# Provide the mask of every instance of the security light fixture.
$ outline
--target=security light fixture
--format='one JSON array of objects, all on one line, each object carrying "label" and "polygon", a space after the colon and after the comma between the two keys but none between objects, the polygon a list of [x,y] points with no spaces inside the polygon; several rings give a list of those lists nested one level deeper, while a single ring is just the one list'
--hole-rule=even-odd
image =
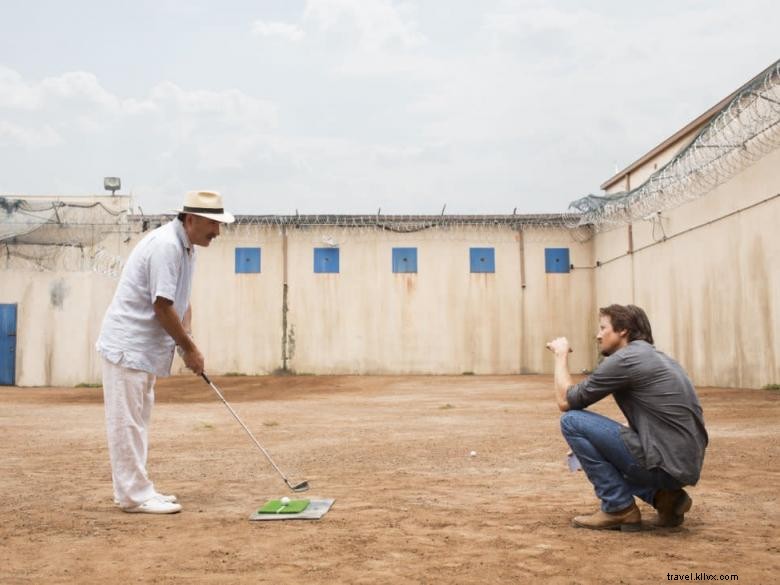
[{"label": "security light fixture", "polygon": [[117,190],[121,188],[121,181],[119,177],[104,177],[104,189],[112,192],[112,197]]}]

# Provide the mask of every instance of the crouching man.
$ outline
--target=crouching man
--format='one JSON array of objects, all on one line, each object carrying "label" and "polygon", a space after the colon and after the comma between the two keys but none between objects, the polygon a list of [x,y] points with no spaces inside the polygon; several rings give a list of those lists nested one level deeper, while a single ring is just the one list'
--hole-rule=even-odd
[{"label": "crouching man", "polygon": [[[693,501],[682,487],[696,484],[699,479],[708,440],[700,404],[691,381],[678,363],[654,347],[650,323],[644,310],[634,305],[612,305],[600,309],[598,341],[601,353],[606,357],[591,375],[577,385],[573,384],[568,369],[569,342],[563,336],[548,343],[547,348],[555,354],[554,385],[558,407],[564,413],[561,418],[562,434],[579,461],[601,502],[600,510],[591,515],[574,517],[573,526],[592,529],[618,529],[632,531],[641,530],[641,513],[634,500],[636,495],[657,510],[656,526],[680,526]],[[629,427],[584,409],[611,394],[628,422]]]}]

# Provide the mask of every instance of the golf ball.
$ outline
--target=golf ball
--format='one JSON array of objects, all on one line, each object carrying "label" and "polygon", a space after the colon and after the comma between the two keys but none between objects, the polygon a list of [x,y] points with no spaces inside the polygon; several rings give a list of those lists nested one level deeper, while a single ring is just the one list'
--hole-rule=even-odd
[{"label": "golf ball", "polygon": [[472,450],[469,455],[472,457],[475,457],[477,454],[477,452]]},{"label": "golf ball", "polygon": [[284,497],[282,497],[280,501],[282,505],[288,505],[290,502],[290,498],[286,496]]}]

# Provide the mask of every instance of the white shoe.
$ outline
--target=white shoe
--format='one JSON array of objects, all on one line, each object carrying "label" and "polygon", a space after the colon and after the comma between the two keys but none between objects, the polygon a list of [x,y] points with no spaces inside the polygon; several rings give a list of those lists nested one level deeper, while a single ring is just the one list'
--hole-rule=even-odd
[{"label": "white shoe", "polygon": [[165,502],[172,503],[177,503],[178,501],[177,496],[173,494],[169,494],[169,495],[157,493],[156,496],[159,499]]},{"label": "white shoe", "polygon": [[[177,503],[178,499],[176,495],[170,494],[171,495],[161,494],[158,493],[154,496],[163,501],[171,503]],[[120,504],[118,498],[114,497],[113,502],[116,506]]]},{"label": "white shoe", "polygon": [[122,511],[129,513],[169,514],[180,512],[182,508],[181,504],[162,500],[157,495],[137,506],[126,508],[122,508]]}]

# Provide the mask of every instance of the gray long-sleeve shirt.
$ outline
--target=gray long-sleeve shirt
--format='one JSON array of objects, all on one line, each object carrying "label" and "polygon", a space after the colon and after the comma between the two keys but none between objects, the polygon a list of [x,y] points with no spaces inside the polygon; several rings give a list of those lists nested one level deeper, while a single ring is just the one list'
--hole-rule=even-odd
[{"label": "gray long-sleeve shirt", "polygon": [[621,436],[632,455],[647,469],[661,468],[685,485],[695,485],[699,479],[708,438],[703,419],[702,410],[693,386],[683,369],[678,363],[645,341],[634,341],[605,359],[587,379],[567,389],[567,400],[571,409],[581,410],[611,394],[628,421],[630,428],[624,428]]}]

